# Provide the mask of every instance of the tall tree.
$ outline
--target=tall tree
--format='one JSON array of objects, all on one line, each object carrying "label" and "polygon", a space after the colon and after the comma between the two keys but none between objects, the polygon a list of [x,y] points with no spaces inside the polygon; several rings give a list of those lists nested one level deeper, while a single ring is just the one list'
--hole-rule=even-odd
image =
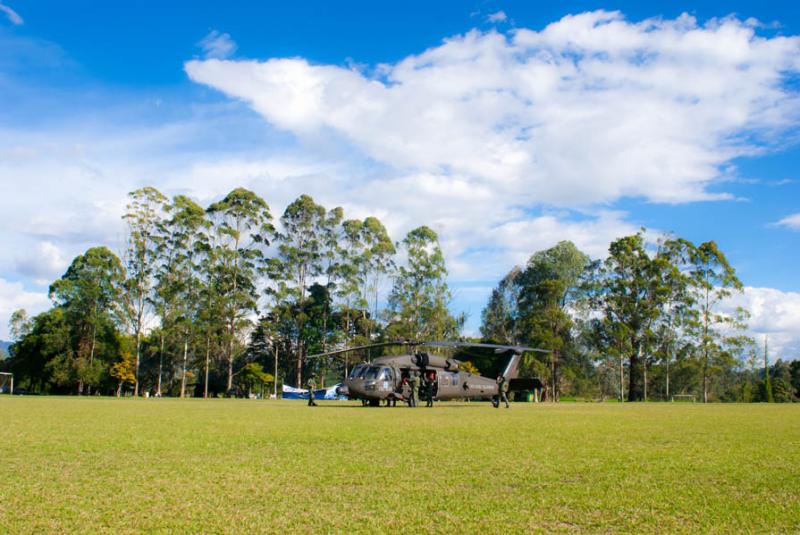
[{"label": "tall tree", "polygon": [[516,282],[522,271],[519,266],[515,266],[499,283],[497,287],[492,291],[489,302],[482,312],[482,319],[481,332],[483,339],[503,344],[514,344],[518,342],[517,322],[518,316],[519,286]]},{"label": "tall tree", "polygon": [[423,226],[410,231],[402,242],[407,258],[406,265],[400,266],[395,277],[389,301],[390,307],[394,314],[396,326],[393,333],[412,340],[420,340],[426,338],[440,339],[457,335],[463,323],[463,318],[454,318],[447,308],[451,296],[446,280],[447,272],[444,256],[440,248],[437,234],[430,228]]},{"label": "tall tree", "polygon": [[119,305],[124,282],[124,272],[122,264],[118,257],[105,247],[94,247],[75,258],[63,276],[50,286],[50,296],[65,312],[65,316],[72,333],[72,358],[70,364],[74,366],[78,393],[83,393],[84,386],[92,387],[98,384],[103,367],[95,362],[98,342],[98,332],[105,327],[113,326],[119,315]]},{"label": "tall tree", "polygon": [[336,294],[339,283],[345,274],[344,264],[345,260],[343,253],[344,229],[342,225],[344,217],[344,211],[340,206],[328,211],[323,223],[321,234],[321,267],[325,280],[324,286],[326,290],[324,294],[326,299],[323,305],[323,319],[322,330],[325,335],[322,339],[322,351],[326,350],[332,334],[328,328],[332,312],[333,298]]},{"label": "tall tree", "polygon": [[[378,312],[379,294],[383,277],[391,273],[394,268],[393,258],[396,253],[396,249],[384,225],[376,217],[367,217],[361,224],[361,241],[364,245],[363,256],[359,263],[362,269],[363,299],[369,309],[370,293],[372,298],[372,316],[377,322]],[[436,246],[438,249],[438,237],[435,237]]]},{"label": "tall tree", "polygon": [[345,220],[342,224],[341,262],[339,266],[340,284],[336,291],[338,298],[342,301],[344,310],[344,328],[346,341],[349,346],[355,333],[355,309],[367,310],[369,306],[363,295],[361,289],[364,285],[365,273],[367,269],[362,266],[366,261],[365,245],[362,239],[362,231],[363,223],[359,220]]},{"label": "tall tree", "polygon": [[594,265],[595,271],[590,288],[590,301],[603,318],[596,326],[604,332],[599,338],[609,345],[604,349],[620,356],[620,373],[623,374],[622,362],[627,359],[629,366],[628,401],[640,401],[644,399],[644,359],[650,350],[655,339],[654,328],[661,312],[666,295],[662,279],[663,261],[651,258],[646,251],[642,232],[616,240],[610,244],[608,259]]},{"label": "tall tree", "polygon": [[315,203],[311,196],[301,195],[287,207],[280,220],[282,229],[276,236],[278,244],[278,255],[268,261],[267,266],[272,285],[267,291],[274,297],[280,295],[282,299],[290,299],[293,305],[296,326],[295,337],[295,381],[298,386],[302,384],[302,373],[306,346],[303,336],[304,324],[306,320],[305,307],[308,286],[313,279],[322,274],[323,229],[325,228],[326,212],[324,207]]},{"label": "tall tree", "polygon": [[217,294],[220,298],[227,329],[226,336],[227,391],[231,391],[233,384],[233,364],[237,339],[243,325],[249,323],[248,316],[257,312],[257,281],[259,267],[263,264],[264,250],[274,232],[269,207],[263,199],[251,191],[238,187],[220,201],[208,206],[207,212],[214,224],[213,229],[216,239],[213,254]]},{"label": "tall tree", "polygon": [[190,340],[196,323],[200,292],[199,269],[198,261],[202,252],[207,250],[205,232],[210,224],[206,218],[203,208],[186,196],[179,195],[175,197],[168,209],[169,219],[164,222],[164,231],[159,250],[160,261],[155,291],[156,307],[162,320],[159,372],[156,394],[161,395],[162,362],[165,336],[171,333],[181,338],[182,353],[181,398],[185,395],[187,365]]},{"label": "tall tree", "polygon": [[[660,240],[657,253],[663,286],[662,291],[661,312],[655,323],[654,331],[656,338],[656,354],[664,366],[664,398],[670,399],[670,388],[671,369],[676,355],[686,343],[685,339],[694,317],[694,302],[691,290],[691,277],[688,270],[694,245],[687,241],[679,238],[667,238]],[[645,375],[645,400],[647,396],[647,380]],[[648,368],[645,362],[645,373]]]},{"label": "tall tree", "polygon": [[25,309],[16,309],[11,315],[9,321],[9,333],[12,339],[16,341],[20,340],[27,335],[32,327],[32,320],[29,318]]},{"label": "tall tree", "polygon": [[589,258],[571,242],[563,241],[548,249],[535,253],[529,260],[525,270],[515,280],[515,284],[518,288],[517,320],[518,324],[517,328],[522,341],[549,349],[551,400],[557,401],[560,393],[558,376],[561,357],[571,340],[571,331],[573,322],[568,309],[574,302],[580,288],[579,280],[589,264]]},{"label": "tall tree", "polygon": [[744,327],[744,311],[740,309],[732,314],[721,313],[718,309],[720,303],[734,292],[742,292],[742,284],[736,276],[735,271],[714,241],[710,241],[693,248],[690,252],[692,291],[696,305],[697,316],[693,329],[696,347],[701,362],[703,399],[706,403],[709,398],[709,382],[712,375],[719,366],[731,365],[730,353],[725,346],[735,343],[736,338],[729,335],[730,331],[742,331]]},{"label": "tall tree", "polygon": [[139,395],[139,374],[141,362],[141,342],[148,305],[151,301],[153,275],[157,265],[159,229],[163,218],[167,198],[154,187],[145,187],[129,193],[130,201],[123,216],[128,226],[125,260],[127,275],[126,296],[128,323],[132,329],[135,340],[135,372],[134,397]]}]

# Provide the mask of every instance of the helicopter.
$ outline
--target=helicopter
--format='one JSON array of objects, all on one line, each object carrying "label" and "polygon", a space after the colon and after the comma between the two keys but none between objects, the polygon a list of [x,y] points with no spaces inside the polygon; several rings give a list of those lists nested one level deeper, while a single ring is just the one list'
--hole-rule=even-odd
[{"label": "helicopter", "polygon": [[549,350],[522,346],[446,341],[393,341],[353,347],[309,355],[309,359],[340,355],[350,352],[390,346],[410,347],[415,350],[408,354],[384,356],[356,365],[339,388],[337,393],[361,401],[364,406],[379,406],[383,400],[388,403],[409,400],[411,393],[407,383],[413,371],[432,381],[434,390],[433,398],[438,401],[458,399],[477,399],[492,400],[498,396],[498,382],[494,379],[473,374],[460,369],[461,361],[416,350],[423,347],[477,348],[491,348],[497,353],[512,353],[507,364],[500,374],[509,382],[509,391],[529,390],[542,387],[538,379],[518,379],[520,358],[524,351],[549,353]]}]

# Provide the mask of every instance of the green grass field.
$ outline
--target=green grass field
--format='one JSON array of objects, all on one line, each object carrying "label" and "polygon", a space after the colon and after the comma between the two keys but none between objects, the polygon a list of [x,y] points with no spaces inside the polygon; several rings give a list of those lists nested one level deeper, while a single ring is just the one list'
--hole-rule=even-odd
[{"label": "green grass field", "polygon": [[365,408],[342,402],[323,402],[316,410],[288,401],[50,398],[2,396],[0,408],[0,533],[90,532],[277,532],[291,529],[304,533],[353,532],[520,533],[533,531],[650,532],[800,532],[800,405],[600,404],[514,404],[511,410],[496,410],[486,403],[441,404],[433,409]]}]

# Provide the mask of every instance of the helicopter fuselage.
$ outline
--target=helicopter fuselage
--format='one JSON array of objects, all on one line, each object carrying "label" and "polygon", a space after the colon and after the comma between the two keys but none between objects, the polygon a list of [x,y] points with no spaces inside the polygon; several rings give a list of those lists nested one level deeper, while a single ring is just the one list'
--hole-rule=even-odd
[{"label": "helicopter fuselage", "polygon": [[373,405],[378,405],[383,400],[392,400],[407,401],[411,395],[409,383],[413,372],[433,382],[434,388],[433,398],[440,401],[456,399],[490,399],[498,394],[498,386],[496,380],[460,370],[458,361],[437,356],[431,356],[426,353],[419,353],[411,355],[385,356],[368,363],[361,363],[353,368],[340,391],[352,399],[358,399]]}]

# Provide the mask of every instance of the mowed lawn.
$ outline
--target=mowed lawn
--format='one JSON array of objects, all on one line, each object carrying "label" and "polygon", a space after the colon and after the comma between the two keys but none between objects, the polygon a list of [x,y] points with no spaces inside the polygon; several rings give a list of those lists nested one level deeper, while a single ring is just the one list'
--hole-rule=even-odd
[{"label": "mowed lawn", "polygon": [[486,403],[442,403],[433,408],[366,408],[343,402],[322,402],[316,410],[294,401],[198,400],[18,397],[0,396],[0,532],[21,533],[88,532],[201,532],[402,533],[522,533],[534,531],[651,532],[800,532],[800,405],[606,404],[514,404],[511,410],[496,410]]}]

